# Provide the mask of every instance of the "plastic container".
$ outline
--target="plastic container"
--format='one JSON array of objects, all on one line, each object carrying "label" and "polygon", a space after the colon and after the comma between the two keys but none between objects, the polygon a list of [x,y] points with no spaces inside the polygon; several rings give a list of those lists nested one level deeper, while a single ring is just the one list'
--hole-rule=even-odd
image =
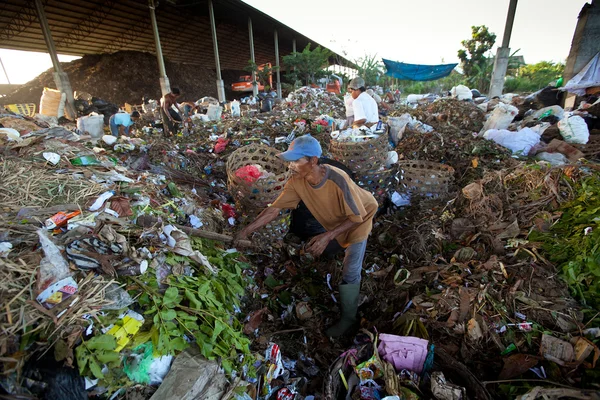
[{"label": "plastic container", "polygon": [[220,120],[222,112],[222,107],[218,105],[210,104],[207,111],[207,117],[212,121],[216,121]]},{"label": "plastic container", "polygon": [[96,113],[91,113],[90,115],[78,118],[77,121],[77,129],[82,132],[86,132],[94,138],[99,138],[103,136],[104,121],[104,117]]},{"label": "plastic container", "polygon": [[240,104],[239,101],[235,100],[231,102],[231,115],[235,117],[239,117],[241,114]]}]

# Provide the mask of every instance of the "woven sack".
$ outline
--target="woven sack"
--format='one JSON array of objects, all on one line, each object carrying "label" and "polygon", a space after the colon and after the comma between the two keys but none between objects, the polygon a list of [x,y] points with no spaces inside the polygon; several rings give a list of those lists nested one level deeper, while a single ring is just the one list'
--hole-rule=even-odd
[{"label": "woven sack", "polygon": [[427,161],[402,161],[397,164],[397,177],[399,181],[401,191],[436,197],[448,193],[449,187],[453,180],[454,170],[451,166]]},{"label": "woven sack", "polygon": [[342,163],[352,170],[357,176],[377,172],[384,166],[387,158],[388,150],[388,137],[387,132],[375,138],[359,142],[346,142],[331,140],[329,146],[329,151],[333,159]]},{"label": "woven sack", "polygon": [[[240,148],[231,153],[227,161],[226,167],[228,179],[228,188],[235,201],[238,208],[249,214],[255,214],[261,211],[278,197],[289,177],[289,172],[285,163],[277,155],[281,151],[261,144],[252,144]],[[248,165],[259,165],[266,171],[274,174],[274,176],[259,179],[251,183],[245,181],[234,175],[238,169]]]}]

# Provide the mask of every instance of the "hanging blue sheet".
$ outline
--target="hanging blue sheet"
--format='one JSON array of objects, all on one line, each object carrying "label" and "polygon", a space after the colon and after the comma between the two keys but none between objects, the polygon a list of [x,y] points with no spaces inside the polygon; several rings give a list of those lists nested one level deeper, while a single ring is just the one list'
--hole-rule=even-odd
[{"label": "hanging blue sheet", "polygon": [[403,80],[423,81],[427,81],[439,79],[449,75],[458,64],[426,65],[410,64],[383,59],[383,62],[387,70],[386,75]]}]

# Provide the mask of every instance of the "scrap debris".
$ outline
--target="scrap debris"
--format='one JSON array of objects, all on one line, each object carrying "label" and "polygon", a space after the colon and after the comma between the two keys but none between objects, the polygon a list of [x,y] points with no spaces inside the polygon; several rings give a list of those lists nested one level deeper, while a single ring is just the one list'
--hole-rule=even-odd
[{"label": "scrap debris", "polygon": [[[323,334],[339,307],[333,288],[341,273],[336,261],[310,259],[300,244],[284,239],[290,220],[286,214],[247,244],[234,241],[235,233],[280,190],[289,174],[272,158],[296,137],[310,133],[339,160],[339,128],[345,122],[344,99],[321,89],[304,87],[291,93],[268,112],[259,113],[259,105],[241,104],[212,121],[205,113],[187,121],[180,135],[165,139],[156,109],[147,105],[135,134],[118,138],[108,135],[92,138],[68,122],[49,127],[46,119],[3,116],[0,134],[0,315],[1,390],[12,395],[42,396],[52,378],[40,365],[51,362],[86,383],[72,388],[78,394],[119,398],[169,398],[170,392],[187,399],[199,392],[245,400],[337,398],[370,399],[455,399],[505,397],[535,398],[550,397],[597,398],[600,327],[597,292],[600,178],[597,156],[598,130],[586,130],[593,109],[566,112],[556,105],[536,116],[537,106],[516,95],[488,101],[442,98],[419,105],[395,103],[377,134],[388,133],[395,146],[376,139],[360,148],[371,169],[358,183],[376,194],[380,208],[367,249],[360,309],[361,331],[353,337],[330,342]],[[522,151],[513,150],[525,136],[536,139]],[[486,128],[505,132],[501,141]],[[199,104],[218,107],[209,98]],[[347,165],[355,172],[367,166]],[[577,256],[583,248],[588,258]]]}]

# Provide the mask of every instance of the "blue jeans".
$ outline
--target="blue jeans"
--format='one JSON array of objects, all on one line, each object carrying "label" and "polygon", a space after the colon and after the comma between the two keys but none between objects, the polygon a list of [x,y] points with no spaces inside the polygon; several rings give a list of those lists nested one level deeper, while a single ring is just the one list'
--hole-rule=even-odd
[{"label": "blue jeans", "polygon": [[342,284],[360,284],[361,278],[362,268],[367,242],[365,239],[364,241],[350,245],[345,251],[345,256],[343,264],[342,279]]}]

